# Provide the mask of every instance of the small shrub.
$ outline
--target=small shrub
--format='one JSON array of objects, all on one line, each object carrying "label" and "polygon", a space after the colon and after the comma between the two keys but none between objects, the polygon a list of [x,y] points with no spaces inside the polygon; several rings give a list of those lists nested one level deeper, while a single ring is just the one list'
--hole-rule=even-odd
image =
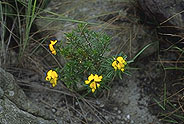
[{"label": "small shrub", "polygon": [[[77,91],[81,91],[82,90],[94,93],[103,89],[107,89],[109,86],[109,84],[114,78],[117,74],[120,78],[122,78],[122,74],[129,72],[127,71],[128,65],[126,61],[126,56],[121,54],[117,56],[105,56],[105,53],[109,52],[110,37],[103,33],[92,31],[87,29],[87,26],[83,24],[79,24],[78,27],[71,32],[65,34],[66,38],[64,42],[51,41],[49,46],[51,53],[58,56],[62,56],[66,59],[66,63],[63,68],[56,68],[55,70],[59,76],[59,78],[58,79],[62,81],[69,89]],[[51,80],[52,80],[52,76],[49,81],[53,84]],[[47,76],[48,76],[50,71],[48,71]]]}]

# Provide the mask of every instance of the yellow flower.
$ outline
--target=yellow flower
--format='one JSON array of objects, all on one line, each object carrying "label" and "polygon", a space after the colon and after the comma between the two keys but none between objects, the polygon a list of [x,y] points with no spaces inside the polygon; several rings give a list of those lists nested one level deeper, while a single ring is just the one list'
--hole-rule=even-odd
[{"label": "yellow flower", "polygon": [[122,64],[126,65],[127,64],[126,61],[122,58],[124,57],[119,56],[121,57],[117,57],[117,61]]},{"label": "yellow flower", "polygon": [[119,62],[117,65],[117,68],[120,70],[126,66],[124,64]]},{"label": "yellow flower", "polygon": [[55,45],[57,42],[57,40],[52,41],[54,40],[52,40],[50,41],[52,45]]},{"label": "yellow flower", "polygon": [[58,40],[51,41],[53,40],[49,41],[52,43],[49,44],[49,48],[52,53],[52,54],[56,55],[56,50],[55,50],[53,45],[55,45],[57,41]]},{"label": "yellow flower", "polygon": [[85,84],[89,84],[94,78],[93,74],[92,74],[87,78],[89,79],[85,81]]},{"label": "yellow flower", "polygon": [[100,82],[102,80],[102,76],[97,76],[99,75],[95,74],[94,79],[95,82]]},{"label": "yellow flower", "polygon": [[112,64],[113,68],[114,66],[115,71],[118,69],[122,71],[123,73],[125,65],[127,65],[127,64],[124,58],[120,56],[116,58],[116,59]]},{"label": "yellow flower", "polygon": [[51,83],[53,87],[55,87],[57,83],[58,75],[56,72],[57,71],[49,70],[47,73],[46,80],[49,81],[51,82],[49,83]]},{"label": "yellow flower", "polygon": [[55,87],[57,83],[57,79],[55,77],[53,80],[53,77],[50,81],[50,82],[52,85],[52,87]]},{"label": "yellow flower", "polygon": [[56,55],[56,51],[51,43],[50,45],[49,43],[49,48],[52,53],[52,54]]},{"label": "yellow flower", "polygon": [[112,63],[112,67],[113,66],[116,71],[117,69],[117,65],[118,67],[117,61],[115,61]]},{"label": "yellow flower", "polygon": [[98,76],[96,73],[95,75],[91,74],[88,78],[89,79],[85,81],[85,84],[89,84],[90,87],[92,91],[93,94],[98,86],[98,88],[101,86],[99,85],[101,84],[97,83],[101,81],[103,77],[102,76]]}]

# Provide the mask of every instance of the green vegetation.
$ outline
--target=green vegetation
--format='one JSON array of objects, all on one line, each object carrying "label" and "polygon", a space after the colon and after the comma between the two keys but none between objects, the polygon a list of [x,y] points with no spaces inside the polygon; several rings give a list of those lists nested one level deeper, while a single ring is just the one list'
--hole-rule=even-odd
[{"label": "green vegetation", "polygon": [[[92,31],[87,28],[87,25],[81,24],[78,27],[71,32],[65,34],[66,37],[64,41],[51,41],[51,43],[49,46],[51,52],[55,55],[64,57],[66,61],[66,63],[63,68],[57,68],[55,69],[56,71],[59,75],[59,79],[63,82],[64,82],[67,87],[73,90],[78,91],[84,90],[88,89],[88,92],[94,92],[97,90],[106,89],[109,87],[109,83],[114,79],[117,74],[121,78],[122,73],[124,73],[128,74],[127,70],[128,66],[127,67],[126,57],[121,54],[120,54],[116,56],[106,56],[105,54],[109,51],[109,47],[110,39],[106,34],[99,32]],[[55,48],[57,52],[56,53],[53,47],[53,46],[54,45],[56,44]],[[50,82],[53,84],[51,80]]]}]

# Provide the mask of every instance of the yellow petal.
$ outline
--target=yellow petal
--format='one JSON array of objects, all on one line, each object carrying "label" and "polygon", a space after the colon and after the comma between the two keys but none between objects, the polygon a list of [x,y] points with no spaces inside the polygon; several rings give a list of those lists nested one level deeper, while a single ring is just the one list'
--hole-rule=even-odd
[{"label": "yellow petal", "polygon": [[46,81],[48,81],[52,78],[48,76],[44,79],[46,79]]},{"label": "yellow petal", "polygon": [[95,91],[95,89],[92,89],[92,93],[96,92]]},{"label": "yellow petal", "polygon": [[50,70],[47,72],[47,76],[51,76],[52,74],[52,70]]},{"label": "yellow petal", "polygon": [[55,50],[52,44],[49,44],[49,48],[51,52],[52,51]]},{"label": "yellow petal", "polygon": [[121,71],[124,72],[124,68],[122,68]]},{"label": "yellow petal", "polygon": [[96,82],[100,82],[102,78],[102,76],[97,77],[99,76],[96,74],[95,73],[94,80]]},{"label": "yellow petal", "polygon": [[87,80],[86,79],[85,84],[89,84],[91,82]]},{"label": "yellow petal", "polygon": [[57,40],[52,41],[54,40],[52,40],[50,41],[52,45],[55,45],[57,41]]},{"label": "yellow petal", "polygon": [[94,82],[93,81],[90,85],[91,90],[92,89],[96,89],[96,83]]},{"label": "yellow petal", "polygon": [[55,78],[54,81],[53,87],[55,87],[57,84],[57,78]]},{"label": "yellow petal", "polygon": [[94,79],[94,75],[92,73],[88,78],[89,81],[92,81]]},{"label": "yellow petal", "polygon": [[123,64],[119,63],[118,62],[118,66],[117,66],[119,70],[124,66]]},{"label": "yellow petal", "polygon": [[50,81],[50,82],[53,86],[54,83],[54,81],[53,77]]},{"label": "yellow petal", "polygon": [[116,71],[117,69],[117,61],[114,61],[112,64],[112,65]]},{"label": "yellow petal", "polygon": [[57,72],[56,71],[52,71],[52,76],[51,74],[52,78],[57,78],[58,76]]},{"label": "yellow petal", "polygon": [[97,85],[98,89],[100,86],[100,84],[98,82]]},{"label": "yellow petal", "polygon": [[117,70],[117,67],[114,67],[115,71]]},{"label": "yellow petal", "polygon": [[49,43],[49,48],[52,53],[52,54],[56,55],[56,51],[51,43],[50,45]]},{"label": "yellow petal", "polygon": [[56,51],[55,50],[51,52],[53,53],[51,54],[56,55]]},{"label": "yellow petal", "polygon": [[53,82],[52,87],[55,87],[56,85],[56,83],[54,83]]},{"label": "yellow petal", "polygon": [[53,79],[53,77],[50,81],[50,83],[51,83],[53,87],[55,87],[57,83],[57,78]]},{"label": "yellow petal", "polygon": [[102,79],[104,77],[100,76],[99,75],[99,79]]},{"label": "yellow petal", "polygon": [[49,81],[51,79],[52,71],[53,70],[49,70],[47,73],[46,80]]},{"label": "yellow petal", "polygon": [[114,61],[112,64],[113,67],[116,67],[117,65],[117,61]]},{"label": "yellow petal", "polygon": [[121,57],[117,57],[117,61],[122,64],[126,61],[122,58],[124,57],[119,56]]}]

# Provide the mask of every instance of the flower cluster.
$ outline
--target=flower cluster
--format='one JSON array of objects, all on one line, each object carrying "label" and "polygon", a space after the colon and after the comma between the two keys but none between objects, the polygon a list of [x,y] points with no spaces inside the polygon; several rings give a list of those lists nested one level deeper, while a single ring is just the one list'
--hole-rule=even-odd
[{"label": "flower cluster", "polygon": [[46,79],[48,82],[49,80],[53,87],[55,87],[56,86],[58,78],[58,75],[56,71],[51,70],[50,69],[47,73]]},{"label": "flower cluster", "polygon": [[54,48],[55,43],[56,45],[57,40],[51,40],[49,46],[50,52],[51,50],[52,54],[56,55],[56,50]]},{"label": "flower cluster", "polygon": [[123,57],[120,56],[116,58],[112,64],[113,68],[114,66],[115,71],[118,69],[122,71],[122,73],[125,69],[124,68],[126,64],[127,66],[127,63]]},{"label": "flower cluster", "polygon": [[85,84],[89,85],[89,86],[91,89],[92,93],[94,93],[97,87],[98,89],[100,86],[99,82],[102,80],[102,76],[98,76],[96,73],[95,75],[91,74],[88,78],[89,79],[85,81]]}]

